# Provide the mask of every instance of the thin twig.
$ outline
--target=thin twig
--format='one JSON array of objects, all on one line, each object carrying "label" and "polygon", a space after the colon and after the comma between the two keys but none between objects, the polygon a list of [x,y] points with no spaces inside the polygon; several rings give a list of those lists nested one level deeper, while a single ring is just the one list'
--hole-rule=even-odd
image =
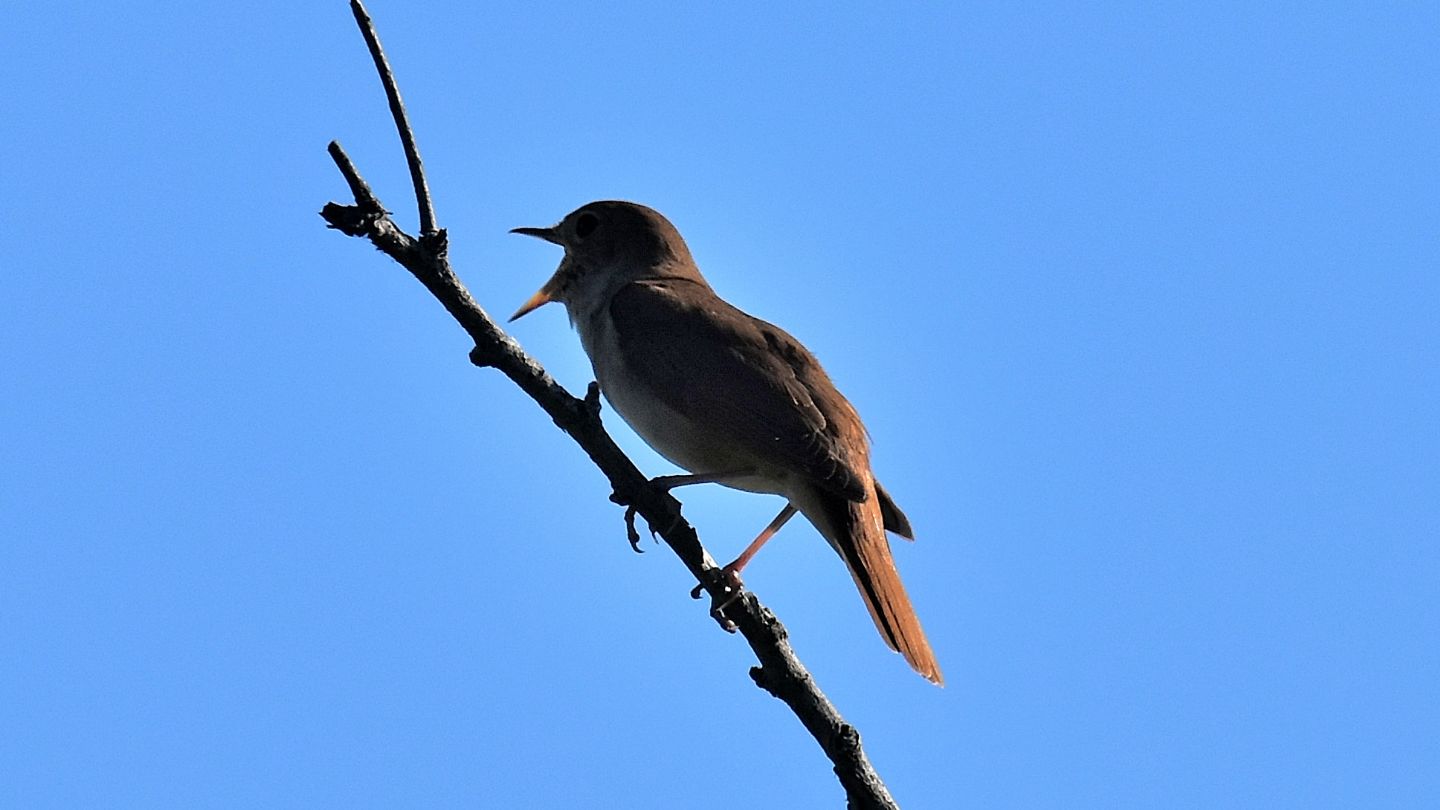
[{"label": "thin twig", "polygon": [[425,180],[399,100],[368,15],[357,0],[351,3],[386,87],[406,149],[421,208],[422,237],[411,237],[397,226],[336,141],[328,149],[356,199],[355,206],[329,202],[320,213],[329,225],[350,236],[362,236],[414,275],[445,308],[475,342],[469,358],[477,366],[497,368],[526,392],[584,451],[609,480],[616,502],[643,516],[717,603],[730,602],[716,619],[745,638],[761,664],[749,671],[755,683],[786,704],[821,745],[846,793],[848,807],[869,810],[891,810],[898,807],[863,752],[858,732],[843,719],[795,654],[782,623],[752,593],[743,592],[735,599],[718,568],[681,512],[680,504],[666,490],[653,486],[606,432],[600,420],[598,391],[592,387],[585,399],[573,397],[488,316],[453,272],[448,260],[444,230],[434,230]]},{"label": "thin twig", "polygon": [[369,185],[359,174],[352,161],[337,141],[333,141],[328,145],[327,150],[338,167],[347,182],[356,201],[363,208],[384,212]]},{"label": "thin twig", "polygon": [[435,217],[429,190],[418,149],[399,90],[398,85],[380,43],[371,18],[360,0],[350,0],[351,10],[360,28],[385,90],[390,110],[394,119],[405,153],[416,197],[421,237],[426,237],[436,232]]}]

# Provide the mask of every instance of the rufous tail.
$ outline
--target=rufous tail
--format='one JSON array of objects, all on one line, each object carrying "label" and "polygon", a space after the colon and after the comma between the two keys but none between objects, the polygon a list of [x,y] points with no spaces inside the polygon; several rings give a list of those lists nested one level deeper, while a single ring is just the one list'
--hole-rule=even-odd
[{"label": "rufous tail", "polygon": [[[864,502],[849,501],[842,496],[829,493],[814,492],[814,504],[798,504],[844,560],[879,632],[889,646],[901,654],[914,670],[937,685],[943,685],[943,676],[935,656],[896,569],[885,530],[879,497],[873,492]],[[822,514],[811,516],[812,509]]]}]

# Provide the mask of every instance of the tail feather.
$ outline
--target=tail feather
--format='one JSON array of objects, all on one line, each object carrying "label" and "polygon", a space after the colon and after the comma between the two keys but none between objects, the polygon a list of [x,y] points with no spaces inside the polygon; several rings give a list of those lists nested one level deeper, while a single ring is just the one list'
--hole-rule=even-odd
[{"label": "tail feather", "polygon": [[810,504],[796,503],[846,563],[873,620],[882,637],[891,648],[900,653],[915,671],[938,685],[943,685],[943,675],[896,569],[885,532],[885,521],[877,496],[857,503],[829,493],[815,492]]}]

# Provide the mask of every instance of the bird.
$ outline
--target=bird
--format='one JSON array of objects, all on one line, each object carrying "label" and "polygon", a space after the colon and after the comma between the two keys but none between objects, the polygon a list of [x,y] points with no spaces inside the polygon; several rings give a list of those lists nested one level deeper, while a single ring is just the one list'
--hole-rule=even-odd
[{"label": "bird", "polygon": [[798,510],[843,559],[882,638],[922,677],[943,686],[941,669],[897,571],[885,531],[913,540],[911,523],[872,473],[868,434],[855,408],[838,390],[813,354],[790,334],[725,302],[705,280],[676,226],[654,209],[633,202],[606,200],[584,204],[552,227],[520,227],[510,231],[562,246],[565,254],[551,278],[512,315],[511,322],[550,302],[562,303],[592,364],[597,384],[611,406],[651,448],[689,474],[655,478],[665,488],[709,482],[748,492],[778,494],[787,505],[724,572],[739,587],[739,571]]}]

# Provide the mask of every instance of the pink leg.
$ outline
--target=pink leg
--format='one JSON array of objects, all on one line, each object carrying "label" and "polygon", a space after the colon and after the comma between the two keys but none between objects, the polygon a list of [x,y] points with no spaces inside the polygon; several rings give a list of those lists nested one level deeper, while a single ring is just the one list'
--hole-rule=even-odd
[{"label": "pink leg", "polygon": [[[722,568],[719,575],[729,591],[728,597],[714,597],[711,612],[728,632],[734,632],[734,625],[723,613],[723,609],[738,599],[743,587],[739,572],[755,555],[763,545],[781,529],[798,510],[788,502],[783,509],[735,560]],[[704,585],[697,585],[691,592],[692,598],[698,599],[704,589]]]},{"label": "pink leg", "polygon": [[734,580],[738,583],[738,574],[749,562],[766,542],[774,536],[790,519],[798,510],[788,502],[783,509],[736,559],[724,567],[724,571]]}]

